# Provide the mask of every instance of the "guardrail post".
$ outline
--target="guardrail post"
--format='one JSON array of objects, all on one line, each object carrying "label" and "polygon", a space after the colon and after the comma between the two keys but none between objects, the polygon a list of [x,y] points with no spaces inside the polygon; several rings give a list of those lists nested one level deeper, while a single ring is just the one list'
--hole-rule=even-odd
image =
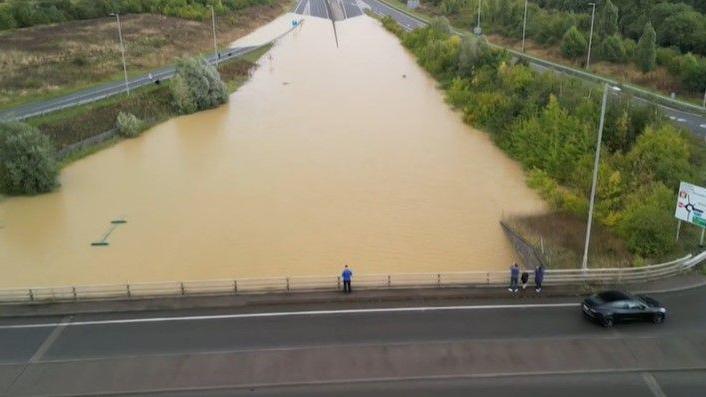
[{"label": "guardrail post", "polygon": [[31,288],[27,291],[29,291],[29,297],[30,301],[34,301],[34,294]]},{"label": "guardrail post", "polygon": [[337,276],[337,290],[341,290],[341,277],[339,276]]},{"label": "guardrail post", "polygon": [[387,287],[391,287],[391,275],[388,275],[387,278]]},{"label": "guardrail post", "polygon": [[437,287],[441,287],[441,274],[439,273],[437,273]]},{"label": "guardrail post", "polygon": [[234,280],[233,282],[234,292],[236,295],[238,291],[237,280]]},{"label": "guardrail post", "polygon": [[286,279],[286,291],[290,291],[290,280],[288,276]]},{"label": "guardrail post", "polygon": [[72,287],[72,292],[73,298],[76,302],[77,298],[77,294],[76,287]]},{"label": "guardrail post", "polygon": [[127,297],[130,298],[131,298],[131,294],[130,285],[128,284],[126,284],[126,289]]},{"label": "guardrail post", "polygon": [[490,274],[488,271],[486,274],[486,281],[487,285],[490,285]]},{"label": "guardrail post", "polygon": [[181,295],[184,296],[185,294],[185,287],[183,282],[180,283],[180,287]]}]

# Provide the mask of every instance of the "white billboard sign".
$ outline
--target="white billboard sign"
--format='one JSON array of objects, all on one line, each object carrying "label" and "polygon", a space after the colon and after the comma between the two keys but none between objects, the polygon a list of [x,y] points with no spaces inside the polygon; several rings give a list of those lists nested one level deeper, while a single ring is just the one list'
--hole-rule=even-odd
[{"label": "white billboard sign", "polygon": [[678,199],[676,208],[675,217],[683,221],[687,222],[706,228],[706,188],[701,187],[684,182],[681,182],[679,190]]}]

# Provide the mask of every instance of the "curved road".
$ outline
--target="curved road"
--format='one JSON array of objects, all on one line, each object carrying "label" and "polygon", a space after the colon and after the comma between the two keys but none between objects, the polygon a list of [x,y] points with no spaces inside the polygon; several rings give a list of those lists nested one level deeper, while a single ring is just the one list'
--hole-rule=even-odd
[{"label": "curved road", "polygon": [[0,319],[0,391],[12,395],[67,395],[105,393],[120,393],[180,395],[267,395],[308,396],[377,394],[381,389],[391,396],[464,395],[473,390],[485,396],[506,396],[517,392],[517,387],[532,394],[586,396],[599,392],[604,396],[694,396],[694,391],[706,389],[706,286],[688,291],[655,295],[671,309],[666,324],[624,324],[608,330],[583,320],[577,302],[564,299],[509,299],[505,301],[439,301],[433,306],[418,306],[419,301],[396,307],[352,303],[344,306],[270,307],[263,313],[254,312],[257,308],[221,311],[187,311],[124,315],[83,315],[72,318]]}]

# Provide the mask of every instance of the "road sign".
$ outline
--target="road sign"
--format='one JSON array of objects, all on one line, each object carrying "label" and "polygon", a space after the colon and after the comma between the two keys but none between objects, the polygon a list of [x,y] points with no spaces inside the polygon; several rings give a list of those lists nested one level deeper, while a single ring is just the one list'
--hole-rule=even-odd
[{"label": "road sign", "polygon": [[701,187],[684,182],[681,182],[680,186],[675,214],[677,219],[691,223],[706,229],[706,188]]}]

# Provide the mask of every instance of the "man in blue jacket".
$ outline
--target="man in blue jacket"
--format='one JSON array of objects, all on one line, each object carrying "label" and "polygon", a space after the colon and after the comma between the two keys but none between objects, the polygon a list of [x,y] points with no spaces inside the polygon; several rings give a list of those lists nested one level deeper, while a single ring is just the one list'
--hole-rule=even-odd
[{"label": "man in blue jacket", "polygon": [[535,270],[534,274],[535,278],[536,290],[537,293],[541,292],[544,275],[544,271],[545,271],[543,264],[540,264]]},{"label": "man in blue jacket", "polygon": [[508,290],[512,292],[517,292],[518,290],[518,282],[520,271],[518,263],[514,263],[511,268],[510,281],[510,286]]},{"label": "man in blue jacket", "polygon": [[343,285],[343,289],[344,293],[348,293],[352,292],[351,287],[352,272],[346,264],[342,273]]}]

